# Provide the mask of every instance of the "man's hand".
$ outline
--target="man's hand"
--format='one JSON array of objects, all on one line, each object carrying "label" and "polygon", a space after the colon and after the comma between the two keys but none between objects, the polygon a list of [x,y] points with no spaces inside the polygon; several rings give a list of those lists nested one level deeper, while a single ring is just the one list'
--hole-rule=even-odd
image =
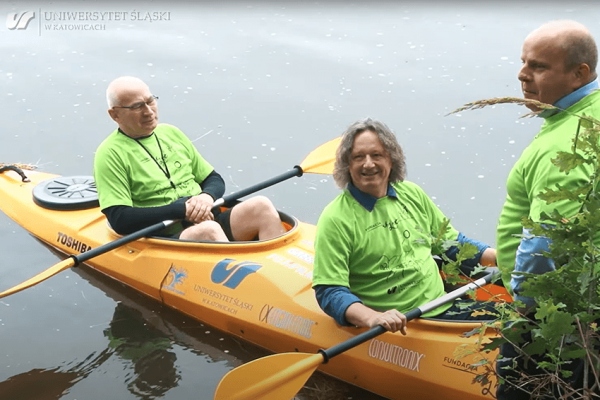
[{"label": "man's hand", "polygon": [[497,263],[496,258],[497,254],[496,249],[490,247],[485,250],[482,255],[480,261],[480,265],[488,267],[497,266]]},{"label": "man's hand", "polygon": [[373,319],[369,321],[369,325],[371,328],[380,325],[384,327],[387,331],[393,332],[400,331],[404,336],[407,333],[406,328],[407,321],[405,315],[394,309],[392,309],[385,312],[379,314]]},{"label": "man's hand", "polygon": [[400,331],[405,336],[407,332],[406,326],[407,322],[406,316],[395,309],[388,310],[382,313],[372,309],[359,302],[357,302],[350,305],[346,310],[345,317],[348,322],[358,327],[368,327],[372,328],[380,325],[390,332]]},{"label": "man's hand", "polygon": [[192,197],[186,201],[186,220],[197,224],[204,221],[210,220],[214,220],[214,216],[211,210],[214,203],[213,198],[209,195],[205,193],[200,194]]}]

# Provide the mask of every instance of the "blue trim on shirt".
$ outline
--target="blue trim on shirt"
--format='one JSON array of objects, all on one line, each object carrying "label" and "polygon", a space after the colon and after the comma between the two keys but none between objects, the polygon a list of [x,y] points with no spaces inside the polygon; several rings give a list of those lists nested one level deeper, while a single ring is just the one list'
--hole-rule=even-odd
[{"label": "blue trim on shirt", "polygon": [[510,283],[514,293],[514,299],[521,301],[528,307],[534,306],[535,302],[533,298],[521,295],[523,290],[522,285],[528,278],[524,275],[520,274],[521,272],[533,274],[542,274],[555,270],[555,265],[552,259],[543,255],[543,252],[548,252],[550,243],[553,242],[548,238],[543,236],[539,237],[531,236],[530,230],[523,228],[523,234],[527,236],[522,238],[516,253],[515,268],[511,275],[511,281]]},{"label": "blue trim on shirt", "polygon": [[345,317],[346,310],[352,303],[363,303],[357,296],[351,293],[350,289],[344,286],[324,285],[318,285],[314,287],[317,301],[322,310],[336,321],[340,326],[351,326],[352,324],[348,323]]},{"label": "blue trim on shirt", "polygon": [[[347,187],[350,193],[366,210],[370,212],[373,210],[378,198],[372,195],[362,191],[355,186],[351,181]],[[388,186],[386,196],[392,197],[398,199],[397,194],[394,188],[388,183]]]},{"label": "blue trim on shirt", "polygon": [[554,109],[543,110],[538,116],[544,118],[548,118],[559,113],[563,110],[565,110],[593,92],[594,91],[599,89],[600,85],[597,79],[596,79],[571,93],[556,101],[553,105],[558,108],[558,110]]}]

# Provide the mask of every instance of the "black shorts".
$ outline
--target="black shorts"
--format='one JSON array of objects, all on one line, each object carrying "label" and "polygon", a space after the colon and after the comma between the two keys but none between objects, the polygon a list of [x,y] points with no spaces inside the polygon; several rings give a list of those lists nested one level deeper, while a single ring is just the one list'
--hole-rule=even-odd
[{"label": "black shorts", "polygon": [[219,210],[213,213],[215,221],[221,226],[229,241],[234,241],[233,235],[231,229],[230,221],[231,213],[233,207],[231,207],[222,212]]}]

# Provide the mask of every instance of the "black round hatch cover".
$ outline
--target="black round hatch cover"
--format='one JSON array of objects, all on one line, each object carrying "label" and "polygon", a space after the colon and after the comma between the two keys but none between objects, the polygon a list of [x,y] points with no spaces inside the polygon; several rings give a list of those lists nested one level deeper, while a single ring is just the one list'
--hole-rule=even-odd
[{"label": "black round hatch cover", "polygon": [[33,190],[33,199],[35,203],[42,207],[55,210],[80,210],[99,206],[96,185],[93,176],[70,176],[68,177],[59,177],[44,181],[35,186]]}]

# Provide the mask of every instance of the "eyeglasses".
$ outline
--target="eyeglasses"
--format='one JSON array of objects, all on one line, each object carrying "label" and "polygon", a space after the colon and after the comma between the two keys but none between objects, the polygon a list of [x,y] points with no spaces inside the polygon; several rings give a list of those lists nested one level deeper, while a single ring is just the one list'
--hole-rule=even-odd
[{"label": "eyeglasses", "polygon": [[142,109],[144,105],[146,105],[150,107],[155,105],[157,99],[158,101],[158,96],[152,95],[149,99],[144,102],[139,102],[134,104],[130,106],[113,106],[113,108],[121,108],[128,109],[134,112],[140,112]]}]

